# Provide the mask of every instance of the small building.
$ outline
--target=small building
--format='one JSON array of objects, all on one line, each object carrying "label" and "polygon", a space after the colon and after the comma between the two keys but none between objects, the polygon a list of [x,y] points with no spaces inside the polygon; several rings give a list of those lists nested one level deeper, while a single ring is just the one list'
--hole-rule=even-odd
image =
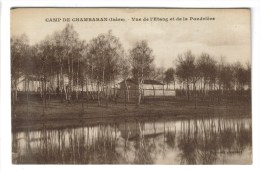
[{"label": "small building", "polygon": [[[152,97],[159,96],[175,96],[175,90],[165,90],[164,86],[165,84],[155,80],[144,80],[142,86],[142,95],[145,96],[154,96]],[[128,80],[123,80],[123,81],[119,83],[120,88],[118,93],[120,97],[124,95],[126,90],[128,90],[130,97],[135,97],[138,95],[139,87],[139,86],[136,80],[132,79],[126,79]],[[126,85],[127,87],[129,89],[126,89]]]},{"label": "small building", "polygon": [[[40,92],[42,87],[42,78],[37,77],[33,76],[29,76],[26,78],[25,76],[21,76],[18,80],[17,89],[17,91],[26,92],[24,91],[36,92]],[[47,79],[47,85],[49,85],[49,81]]]},{"label": "small building", "polygon": [[[24,92],[26,92],[26,90],[30,92],[41,92],[42,88],[43,86],[44,88],[43,81],[43,77],[39,77],[34,75],[29,75],[31,76],[25,77],[24,75],[20,77],[17,82],[17,91]],[[55,92],[58,87],[58,82],[62,83],[61,78],[58,77],[60,76],[54,75],[50,76],[48,76],[46,82],[46,87],[50,89],[50,91]],[[84,85],[83,90],[84,91],[94,91],[94,92],[98,90],[96,83],[92,83],[88,82],[90,83]],[[64,87],[65,87],[69,84],[69,80],[68,76],[64,75],[62,76]],[[74,85],[72,85],[74,91],[82,91],[82,86],[79,86],[75,85],[75,81],[74,80]],[[99,90],[101,90],[101,86],[100,85]]]},{"label": "small building", "polygon": [[[158,81],[154,80],[144,80],[143,83],[142,88],[145,89],[164,89],[164,84]],[[127,79],[125,85],[125,80],[123,80],[123,81],[119,83],[120,87],[120,89],[125,89],[126,84],[130,90],[138,89],[138,85],[137,81],[136,81],[133,79]]]}]

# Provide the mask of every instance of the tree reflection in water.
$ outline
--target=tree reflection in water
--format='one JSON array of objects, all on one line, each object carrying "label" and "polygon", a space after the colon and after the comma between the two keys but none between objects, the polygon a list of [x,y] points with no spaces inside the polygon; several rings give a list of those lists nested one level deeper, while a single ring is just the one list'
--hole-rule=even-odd
[{"label": "tree reflection in water", "polygon": [[[136,137],[134,146],[135,148],[135,153],[134,164],[153,164],[153,160],[154,158],[152,156],[152,151],[154,150],[155,146],[154,142],[150,142],[149,139],[145,138],[145,125],[143,122],[141,122],[136,123],[136,132],[137,130]],[[138,131],[139,129],[139,133]]]},{"label": "tree reflection in water", "polygon": [[252,138],[252,134],[251,119],[196,119],[192,120],[185,120],[159,121],[153,120],[153,122],[142,121],[115,123],[92,125],[84,125],[83,122],[81,127],[75,127],[59,129],[49,129],[43,124],[41,130],[33,131],[28,130],[24,131],[13,131],[12,138],[12,158],[14,164],[123,164],[198,164],[219,164],[229,162],[225,160],[231,159],[234,155],[243,157],[247,149],[251,156]]},{"label": "tree reflection in water", "polygon": [[228,157],[228,154],[237,153],[242,153],[248,145],[251,149],[252,138],[251,137],[252,133],[251,128],[251,122],[248,129],[245,127],[245,123],[230,121],[226,121],[219,119],[216,127],[216,120],[211,119],[203,120],[192,120],[193,122],[189,121],[191,120],[181,122],[181,130],[180,134],[178,138],[178,147],[180,151],[179,155],[181,164],[212,164],[216,162],[220,154],[224,154]]}]

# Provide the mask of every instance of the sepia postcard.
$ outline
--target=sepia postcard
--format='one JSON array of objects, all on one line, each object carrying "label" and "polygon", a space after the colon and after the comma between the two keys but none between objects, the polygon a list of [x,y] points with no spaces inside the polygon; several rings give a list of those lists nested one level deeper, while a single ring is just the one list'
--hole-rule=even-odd
[{"label": "sepia postcard", "polygon": [[11,90],[12,164],[178,164],[188,165],[193,164],[231,164],[248,165],[252,164],[252,126],[251,93],[251,9],[236,9],[137,8],[11,8]]}]

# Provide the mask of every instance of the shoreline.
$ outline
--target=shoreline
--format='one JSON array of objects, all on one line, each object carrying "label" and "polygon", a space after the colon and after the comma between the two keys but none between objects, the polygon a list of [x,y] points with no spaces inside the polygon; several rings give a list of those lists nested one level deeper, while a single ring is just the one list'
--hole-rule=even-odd
[{"label": "shoreline", "polygon": [[[16,118],[12,118],[12,131],[36,130],[44,127],[50,129],[57,129],[61,128],[81,126],[86,125],[92,125],[104,123],[117,123],[129,121],[134,121],[138,120],[140,121],[159,120],[174,119],[178,120],[183,119],[211,118],[248,118],[252,119],[251,110],[250,106],[228,106],[226,107],[222,105],[220,106],[211,106],[213,107],[200,106],[195,109],[194,107],[188,105],[184,105],[179,107],[175,106],[175,107],[168,106],[164,107],[156,107],[152,105],[143,105],[138,108],[134,106],[128,106],[128,109],[124,109],[120,104],[116,106],[102,107],[97,107],[93,106],[86,108],[84,113],[78,111],[78,112],[67,111],[67,113],[46,113],[45,115],[32,113],[28,116],[20,114],[18,114]],[[69,109],[78,105],[80,104],[74,104],[70,105]]]},{"label": "shoreline", "polygon": [[108,123],[117,122],[118,123],[131,120],[154,120],[171,118],[172,119],[194,119],[198,118],[231,117],[239,118],[241,117],[252,118],[252,109],[251,102],[240,100],[235,100],[229,101],[224,99],[220,102],[212,101],[198,101],[196,107],[193,101],[188,101],[184,99],[156,100],[150,99],[152,100],[147,100],[138,106],[134,102],[130,102],[125,105],[124,101],[118,102],[111,102],[107,104],[103,102],[102,106],[98,106],[96,102],[82,102],[62,103],[57,100],[48,101],[45,108],[44,104],[40,101],[33,100],[28,102],[20,102],[14,106],[13,105],[11,122],[13,131],[20,130],[28,130],[45,127],[50,128],[62,128],[70,126],[76,126],[88,124]]}]

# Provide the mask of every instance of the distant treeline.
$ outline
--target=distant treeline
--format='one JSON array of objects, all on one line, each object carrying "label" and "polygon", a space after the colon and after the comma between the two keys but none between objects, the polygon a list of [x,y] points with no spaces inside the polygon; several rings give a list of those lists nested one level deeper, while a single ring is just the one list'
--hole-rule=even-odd
[{"label": "distant treeline", "polygon": [[[67,100],[71,99],[71,94],[75,93],[75,99],[79,100],[79,94],[83,94],[84,88],[89,88],[85,85],[91,85],[96,88],[98,103],[100,106],[100,94],[108,101],[111,88],[115,87],[116,83],[120,80],[125,80],[129,78],[133,78],[139,86],[139,93],[136,102],[140,104],[142,97],[142,90],[144,79],[152,79],[160,81],[166,84],[167,88],[169,84],[173,84],[175,90],[175,83],[181,84],[187,98],[190,99],[191,94],[190,91],[197,92],[196,89],[204,94],[211,90],[218,91],[222,93],[228,90],[238,90],[251,89],[251,66],[249,63],[244,66],[239,62],[232,64],[228,64],[223,61],[217,62],[212,55],[206,53],[196,56],[189,50],[181,54],[179,54],[172,67],[166,69],[162,67],[155,67],[153,51],[145,40],[139,40],[129,51],[125,51],[118,37],[114,36],[111,31],[99,35],[88,42],[79,38],[78,32],[74,29],[73,25],[68,24],[63,30],[59,30],[54,32],[38,43],[30,45],[27,35],[17,35],[11,37],[11,62],[12,96],[13,103],[17,101],[17,87],[19,83],[19,78],[24,77],[27,93],[29,92],[29,83],[32,76],[37,78],[41,83],[41,88],[43,95],[43,99],[47,100],[47,90],[49,89],[47,83],[51,78],[57,78],[51,87],[57,92],[61,93],[60,100]],[[126,89],[128,88],[126,81],[125,83]]]}]

